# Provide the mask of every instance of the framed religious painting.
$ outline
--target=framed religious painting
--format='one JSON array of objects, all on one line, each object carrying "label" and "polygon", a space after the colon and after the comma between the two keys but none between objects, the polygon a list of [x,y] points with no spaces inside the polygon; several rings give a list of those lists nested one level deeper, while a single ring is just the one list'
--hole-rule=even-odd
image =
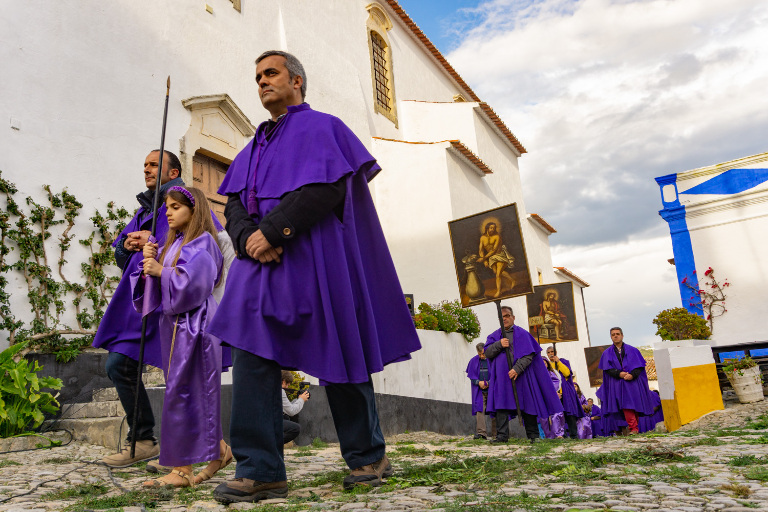
[{"label": "framed religious painting", "polygon": [[448,223],[462,308],[527,294],[533,291],[524,243],[516,203],[508,205],[454,220]]},{"label": "framed religious painting", "polygon": [[588,347],[584,348],[585,355],[590,385],[590,387],[598,387],[602,385],[603,379],[603,375],[602,371],[599,367],[599,363],[603,352],[613,345],[603,345],[605,346]]},{"label": "framed religious painting", "polygon": [[535,286],[532,293],[526,297],[527,301],[529,332],[541,343],[579,341],[574,298],[573,283],[569,282]]}]

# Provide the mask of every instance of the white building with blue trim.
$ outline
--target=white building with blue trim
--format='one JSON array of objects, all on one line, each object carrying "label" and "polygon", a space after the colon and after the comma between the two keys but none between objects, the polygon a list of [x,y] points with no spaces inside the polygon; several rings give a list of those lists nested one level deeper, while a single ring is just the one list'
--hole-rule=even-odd
[{"label": "white building with blue trim", "polygon": [[682,305],[690,311],[701,314],[701,309],[695,306],[700,301],[695,289],[705,286],[705,273],[710,267],[715,271],[718,282],[729,282],[730,286],[724,289],[726,312],[714,319],[712,345],[728,345],[764,341],[768,340],[768,322],[766,318],[766,291],[768,287],[768,268],[766,261],[768,240],[768,152],[697,169],[655,178],[660,188],[663,208],[659,213],[669,226]]}]

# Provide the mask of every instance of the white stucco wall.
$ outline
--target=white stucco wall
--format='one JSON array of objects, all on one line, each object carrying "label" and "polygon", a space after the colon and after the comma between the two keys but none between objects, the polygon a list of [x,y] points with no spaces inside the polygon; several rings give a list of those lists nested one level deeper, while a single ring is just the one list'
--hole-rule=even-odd
[{"label": "white stucco wall", "polygon": [[730,169],[765,169],[768,165],[768,152],[730,162],[677,174],[677,183],[680,203],[686,207],[686,221],[700,285],[707,280],[703,273],[710,267],[714,268],[717,279],[721,284],[727,280],[731,286],[725,289],[727,313],[715,318],[712,339],[712,345],[719,345],[768,340],[768,327],[759,314],[755,313],[764,300],[764,291],[768,285],[768,270],[765,265],[765,256],[768,246],[765,235],[768,230],[768,183],[762,183],[742,192],[730,194],[686,194],[687,190],[717,176]]}]

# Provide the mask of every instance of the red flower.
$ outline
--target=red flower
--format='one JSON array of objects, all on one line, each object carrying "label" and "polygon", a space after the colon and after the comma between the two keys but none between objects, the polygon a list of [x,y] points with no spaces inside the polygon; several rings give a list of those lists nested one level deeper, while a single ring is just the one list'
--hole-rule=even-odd
[{"label": "red flower", "polygon": [[693,274],[696,274],[698,272],[695,270],[694,269]]},{"label": "red flower", "polygon": [[710,266],[706,272],[705,270],[705,276],[708,276],[713,273],[713,270]]},{"label": "red flower", "polygon": [[680,282],[683,284],[687,283],[687,277],[684,277],[682,281]]}]

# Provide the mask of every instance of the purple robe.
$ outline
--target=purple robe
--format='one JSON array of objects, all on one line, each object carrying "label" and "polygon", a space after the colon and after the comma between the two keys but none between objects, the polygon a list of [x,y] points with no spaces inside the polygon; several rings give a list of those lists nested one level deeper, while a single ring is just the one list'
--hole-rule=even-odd
[{"label": "purple robe", "polygon": [[638,428],[640,433],[646,432],[654,430],[657,423],[665,421],[664,420],[660,397],[655,393],[651,392],[654,403],[654,412],[650,415],[638,415]]},{"label": "purple robe", "polygon": [[602,404],[602,424],[605,434],[613,432],[627,425],[623,412],[624,409],[634,410],[638,416],[653,414],[654,401],[651,395],[656,395],[649,390],[646,374],[644,370],[637,378],[630,381],[611,377],[605,370],[616,369],[620,371],[629,372],[637,368],[645,368],[646,363],[639,350],[631,345],[624,343],[625,356],[622,364],[620,364],[613,347],[609,347],[603,352],[600,360],[599,367],[603,372],[603,383],[596,393]]},{"label": "purple robe", "polygon": [[277,205],[285,194],[309,184],[346,181],[346,193],[342,221],[334,214],[326,215],[307,232],[296,234],[285,243],[280,263],[263,264],[246,257],[233,261],[221,305],[208,330],[229,345],[276,362],[283,368],[298,369],[330,383],[368,383],[370,373],[380,372],[386,364],[410,359],[410,353],[421,348],[373,203],[367,183],[381,168],[359,140],[338,118],[311,110],[307,104],[288,107],[287,113],[274,129],[269,140],[265,138],[266,122],[260,126],[255,137],[232,163],[218,192],[222,194],[238,194],[257,223]]},{"label": "purple robe", "polygon": [[[132,252],[125,264],[122,275],[98,328],[92,346],[125,355],[135,360],[139,358],[142,318],[139,312],[135,310],[132,304],[130,274],[144,258],[141,251]],[[162,359],[157,327],[160,316],[159,311],[148,316],[145,341],[144,363],[161,368]],[[151,229],[152,218],[151,211],[141,207],[112,244],[115,248],[121,238],[132,232]],[[163,245],[168,229],[165,204],[161,203],[158,212],[155,238]],[[219,232],[223,229],[215,215],[212,214],[215,226]]]},{"label": "purple robe", "polygon": [[[565,418],[563,412],[559,412],[551,416],[544,418],[540,417],[538,420],[547,439],[563,438],[565,430]],[[550,363],[548,359],[544,358],[542,360],[547,368],[548,373],[553,386],[556,392],[560,390],[561,386],[561,374],[557,371],[548,369]]]},{"label": "purple robe", "polygon": [[576,393],[573,381],[573,372],[570,364],[568,360],[560,357],[560,361],[569,369],[570,374],[567,378],[558,371],[561,377],[562,393],[562,398],[563,408],[565,413],[578,418],[584,417],[584,413]]},{"label": "purple robe", "polygon": [[591,420],[592,429],[593,437],[604,436],[602,425],[601,412],[600,408],[595,404],[593,404],[592,409],[590,413],[590,418],[598,416],[598,419],[594,420]]},{"label": "purple robe", "polygon": [[[564,410],[555,390],[552,386],[550,377],[540,355],[542,348],[526,330],[514,325],[511,343],[513,350],[513,365],[522,356],[529,354],[534,354],[532,363],[515,379],[519,401],[520,411],[539,417],[548,417]],[[512,418],[516,416],[516,405],[513,392],[512,382],[508,375],[509,369],[507,355],[503,352],[490,361],[490,374],[491,378],[487,402],[487,411],[493,413],[498,410],[510,410]],[[485,348],[502,338],[501,328],[487,337]]]},{"label": "purple robe", "polygon": [[[479,413],[483,413],[483,390],[478,386],[473,384],[471,387],[472,393],[472,414],[473,416]],[[469,362],[466,370],[467,376],[470,380],[479,380],[480,356],[476,354]],[[490,364],[489,369],[490,371]]]},{"label": "purple robe", "polygon": [[579,395],[577,393],[577,398],[579,401],[579,405],[584,415],[577,420],[577,434],[579,439],[591,439],[593,435],[590,417],[584,414],[583,408],[587,403],[587,399],[583,394]]},{"label": "purple robe", "polygon": [[[204,331],[217,308],[212,292],[222,273],[223,258],[215,239],[207,232],[182,247],[183,237],[177,236],[165,257],[164,268],[159,279],[143,277],[140,264],[130,275],[134,308],[138,311],[147,306],[151,310],[162,312],[159,322],[163,370],[165,375],[166,385],[163,408],[160,450],[160,463],[169,466],[181,466],[218,459],[220,454],[220,441],[223,437],[220,419],[220,401],[222,358],[222,348],[219,340]],[[145,287],[158,287],[159,293],[146,292],[149,303],[145,306]],[[180,247],[182,252],[175,267],[169,267]]]}]

